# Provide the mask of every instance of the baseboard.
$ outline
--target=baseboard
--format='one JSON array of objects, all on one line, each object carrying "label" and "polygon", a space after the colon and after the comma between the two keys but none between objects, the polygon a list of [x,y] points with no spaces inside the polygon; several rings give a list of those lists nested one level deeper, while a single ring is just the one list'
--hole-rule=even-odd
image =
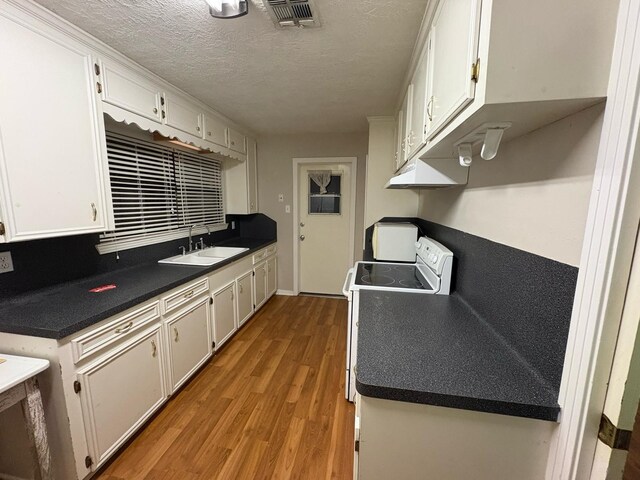
[{"label": "baseboard", "polygon": [[2,473],[0,473],[0,480],[29,480],[25,478]]},{"label": "baseboard", "polygon": [[276,292],[276,295],[289,296],[296,296],[296,295],[293,291],[289,290],[282,290],[278,289]]}]

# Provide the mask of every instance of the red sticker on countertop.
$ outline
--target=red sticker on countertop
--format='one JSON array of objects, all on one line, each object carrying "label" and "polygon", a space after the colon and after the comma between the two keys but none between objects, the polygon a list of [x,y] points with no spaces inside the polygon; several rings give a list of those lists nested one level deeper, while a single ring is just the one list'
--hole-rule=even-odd
[{"label": "red sticker on countertop", "polygon": [[89,292],[95,293],[99,293],[117,288],[115,284],[107,284],[109,285],[105,285],[90,289]]}]

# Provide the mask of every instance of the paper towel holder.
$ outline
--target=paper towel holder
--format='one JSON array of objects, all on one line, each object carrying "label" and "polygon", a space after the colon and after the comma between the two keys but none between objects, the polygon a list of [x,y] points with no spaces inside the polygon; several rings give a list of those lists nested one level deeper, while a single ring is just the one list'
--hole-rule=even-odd
[{"label": "paper towel holder", "polygon": [[501,142],[504,131],[513,125],[511,122],[487,122],[478,127],[454,144],[457,151],[460,164],[467,167],[471,165],[472,161],[472,146],[482,142],[481,154],[479,155],[485,160],[491,160],[496,156]]}]

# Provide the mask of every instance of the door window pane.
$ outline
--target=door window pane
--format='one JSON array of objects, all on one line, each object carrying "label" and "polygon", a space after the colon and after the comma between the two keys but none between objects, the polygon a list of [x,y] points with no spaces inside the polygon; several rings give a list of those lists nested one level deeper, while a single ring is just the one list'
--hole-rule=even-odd
[{"label": "door window pane", "polygon": [[327,191],[326,193],[320,193],[320,186],[309,177],[309,193],[308,212],[310,215],[317,214],[341,214],[341,182],[342,176],[338,174],[336,175],[331,175],[329,184],[325,187]]}]

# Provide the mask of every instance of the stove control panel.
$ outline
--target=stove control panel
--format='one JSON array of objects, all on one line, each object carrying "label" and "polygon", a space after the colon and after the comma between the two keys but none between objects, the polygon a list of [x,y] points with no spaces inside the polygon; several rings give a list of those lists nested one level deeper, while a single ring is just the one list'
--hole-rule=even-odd
[{"label": "stove control panel", "polygon": [[440,243],[426,237],[420,237],[416,245],[416,253],[425,263],[439,275],[442,275],[446,263],[451,263],[446,261],[453,258],[453,253],[441,244]]}]

